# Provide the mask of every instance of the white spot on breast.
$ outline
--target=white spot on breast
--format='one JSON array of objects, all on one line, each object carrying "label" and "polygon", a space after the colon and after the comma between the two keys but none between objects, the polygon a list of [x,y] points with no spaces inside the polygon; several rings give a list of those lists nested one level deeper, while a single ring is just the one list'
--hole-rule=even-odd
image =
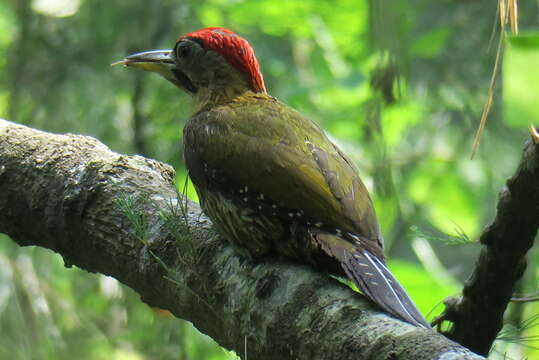
[{"label": "white spot on breast", "polygon": [[346,233],[357,241],[360,242],[360,238],[354,234],[350,233]]}]

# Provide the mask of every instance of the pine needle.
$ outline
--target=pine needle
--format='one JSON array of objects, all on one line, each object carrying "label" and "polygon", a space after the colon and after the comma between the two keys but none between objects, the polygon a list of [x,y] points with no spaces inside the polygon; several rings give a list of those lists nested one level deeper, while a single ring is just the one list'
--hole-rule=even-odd
[{"label": "pine needle", "polygon": [[508,9],[510,22],[511,30],[513,34],[518,34],[518,7],[517,0],[508,0]]},{"label": "pine needle", "polygon": [[490,83],[487,94],[487,98],[483,108],[479,126],[475,136],[470,158],[473,159],[479,146],[482,135],[493,103],[494,91],[497,78],[499,74],[499,67],[504,47],[503,46],[505,38],[505,27],[509,22],[512,34],[518,34],[518,7],[517,0],[499,0],[498,5],[498,11],[500,19],[500,36],[494,67],[492,74]]}]

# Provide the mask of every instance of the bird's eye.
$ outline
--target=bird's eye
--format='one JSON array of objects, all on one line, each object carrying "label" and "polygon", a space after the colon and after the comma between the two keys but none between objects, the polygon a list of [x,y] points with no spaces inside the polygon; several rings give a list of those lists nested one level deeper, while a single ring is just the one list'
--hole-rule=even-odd
[{"label": "bird's eye", "polygon": [[175,53],[177,58],[185,58],[191,55],[191,47],[189,43],[187,42],[180,42],[176,47]]}]

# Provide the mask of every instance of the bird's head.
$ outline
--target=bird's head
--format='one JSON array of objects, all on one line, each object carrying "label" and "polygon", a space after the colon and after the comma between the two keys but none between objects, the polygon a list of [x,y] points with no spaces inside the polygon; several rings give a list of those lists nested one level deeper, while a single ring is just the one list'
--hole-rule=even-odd
[{"label": "bird's head", "polygon": [[122,64],[129,67],[134,67],[149,71],[156,72],[195,98],[200,108],[209,102],[217,102],[231,99],[248,91],[257,93],[266,92],[264,81],[253,49],[246,40],[228,29],[216,27],[209,27],[192,32],[180,37],[172,50],[152,50],[131,55],[111,65]]}]

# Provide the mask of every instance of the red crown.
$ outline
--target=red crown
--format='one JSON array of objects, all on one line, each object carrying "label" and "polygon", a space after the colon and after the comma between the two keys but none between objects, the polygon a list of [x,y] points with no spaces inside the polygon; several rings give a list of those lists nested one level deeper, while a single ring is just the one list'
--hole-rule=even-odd
[{"label": "red crown", "polygon": [[187,34],[179,38],[178,41],[187,38],[195,38],[199,40],[203,43],[205,48],[217,52],[222,56],[235,68],[247,76],[248,80],[253,91],[258,92],[266,92],[264,81],[253,49],[247,40],[246,40],[230,30],[218,27],[208,27]]}]

